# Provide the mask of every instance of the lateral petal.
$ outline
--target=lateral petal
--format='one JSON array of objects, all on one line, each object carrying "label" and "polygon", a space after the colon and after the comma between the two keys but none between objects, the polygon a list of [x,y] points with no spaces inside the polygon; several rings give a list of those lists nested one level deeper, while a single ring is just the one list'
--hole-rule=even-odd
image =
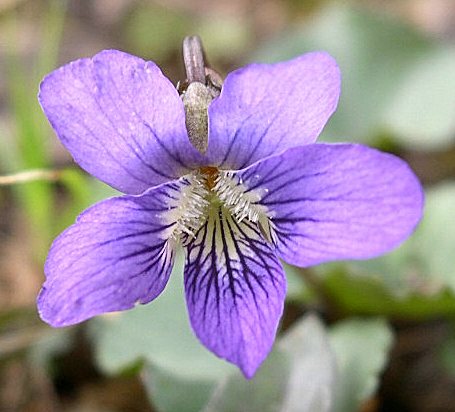
[{"label": "lateral petal", "polygon": [[167,239],[174,224],[163,218],[169,207],[169,200],[178,184],[174,182],[153,189],[140,196],[123,196],[105,200],[89,208],[78,217],[76,222],[61,234],[54,242],[50,250],[45,266],[46,280],[37,300],[39,313],[42,319],[53,326],[64,326],[73,324],[102,313],[130,309],[137,303],[147,303],[160,294],[167,282],[172,269],[174,258],[175,242]]},{"label": "lateral petal", "polygon": [[62,143],[81,167],[96,177],[124,193],[138,194],[153,186],[175,179],[186,173],[199,162],[201,156],[191,144],[186,131],[183,104],[175,88],[155,64],[116,50],[105,50],[91,58],[81,59],[68,64],[46,76],[40,86],[39,99],[41,106]]},{"label": "lateral petal", "polygon": [[251,378],[270,350],[274,340],[278,324],[282,313],[286,289],[285,279],[282,267],[274,251],[274,247],[263,240],[260,232],[255,225],[245,220],[240,223],[221,205],[211,210],[207,220],[194,237],[188,236],[184,244],[186,256],[185,277],[185,291],[189,315],[192,327],[199,340],[210,350],[219,356],[237,365],[247,378]]},{"label": "lateral petal", "polygon": [[279,153],[289,148],[314,142],[336,107],[340,92],[340,71],[334,59],[323,51],[303,55],[289,61],[275,64],[252,64],[244,68],[236,70],[228,75],[222,89],[221,95],[209,105],[209,137],[207,155],[210,164],[229,169],[242,169],[265,157]]},{"label": "lateral petal", "polygon": [[417,178],[405,162],[395,156],[357,144],[314,144],[296,148],[263,160],[235,175],[251,190],[259,190],[263,194],[258,203],[267,210],[275,230],[277,253],[285,261],[300,266],[308,266],[331,260],[371,258],[394,248],[410,235],[422,216],[423,200],[423,191]]}]

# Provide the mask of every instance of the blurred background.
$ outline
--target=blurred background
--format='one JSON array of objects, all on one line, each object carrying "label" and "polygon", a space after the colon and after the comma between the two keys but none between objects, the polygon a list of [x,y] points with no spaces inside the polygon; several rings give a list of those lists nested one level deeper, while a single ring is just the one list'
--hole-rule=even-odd
[{"label": "blurred background", "polygon": [[[455,3],[451,0],[215,0],[0,0],[0,412],[248,411],[407,412],[455,412]],[[408,161],[426,188],[425,217],[414,235],[397,250],[372,261],[331,263],[304,270],[287,266],[289,293],[277,346],[254,380],[247,382],[234,369],[207,352],[196,341],[188,326],[181,287],[181,261],[163,297],[149,305],[125,313],[101,316],[82,325],[55,330],[38,319],[34,300],[44,279],[43,264],[52,239],[73,221],[84,208],[116,192],[80,170],[57,140],[36,100],[41,77],[63,64],[113,47],[156,62],[174,83],[184,78],[181,50],[182,38],[196,33],[202,38],[210,65],[223,75],[252,61],[271,62],[286,60],[309,51],[326,50],[338,60],[343,76],[343,90],[338,109],[319,139],[330,142],[358,141],[396,154]],[[319,390],[307,382],[320,382]]]}]

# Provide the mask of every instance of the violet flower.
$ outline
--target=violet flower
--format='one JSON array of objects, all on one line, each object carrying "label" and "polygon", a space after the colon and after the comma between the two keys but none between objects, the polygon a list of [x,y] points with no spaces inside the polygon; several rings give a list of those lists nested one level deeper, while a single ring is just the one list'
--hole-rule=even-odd
[{"label": "violet flower", "polygon": [[271,349],[282,312],[286,291],[286,280],[280,260],[303,267],[337,259],[362,259],[374,257],[395,247],[408,236],[421,218],[423,198],[420,184],[405,162],[394,156],[357,144],[330,144],[314,143],[336,107],[340,91],[340,73],[336,62],[326,53],[316,51],[279,64],[253,64],[228,74],[219,96],[208,106],[208,145],[203,154],[190,143],[186,126],[184,104],[176,89],[155,64],[119,51],[107,50],[89,58],[70,63],[46,76],[40,87],[39,100],[59,139],[83,169],[126,195],[102,201],[85,211],[53,242],[45,267],[46,279],[37,301],[41,318],[53,326],[71,325],[105,312],[124,310],[152,301],[163,291],[172,269],[177,246],[182,244],[186,257],[184,276],[185,294],[191,326],[202,344],[217,355],[237,365],[249,379]]}]

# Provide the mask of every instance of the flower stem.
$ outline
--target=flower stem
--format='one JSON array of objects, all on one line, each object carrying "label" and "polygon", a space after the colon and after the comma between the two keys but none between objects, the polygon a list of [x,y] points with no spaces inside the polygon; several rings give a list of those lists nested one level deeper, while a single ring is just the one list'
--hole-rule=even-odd
[{"label": "flower stem", "polygon": [[41,180],[54,181],[59,179],[62,173],[62,170],[43,170],[39,169],[37,170],[30,170],[17,173],[9,175],[0,176],[0,186],[7,185],[30,182],[31,181]]},{"label": "flower stem", "polygon": [[204,52],[201,40],[200,40],[199,36],[187,36],[183,41],[183,54],[184,62],[186,73],[188,83],[199,82],[206,86],[205,59]]}]

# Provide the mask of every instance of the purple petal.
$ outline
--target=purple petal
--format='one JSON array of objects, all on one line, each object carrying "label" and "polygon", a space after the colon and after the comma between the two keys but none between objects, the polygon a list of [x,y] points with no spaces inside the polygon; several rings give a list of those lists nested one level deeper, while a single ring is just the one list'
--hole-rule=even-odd
[{"label": "purple petal", "polygon": [[288,150],[280,155],[268,158],[236,174],[250,190],[261,188],[263,195],[259,203],[267,208],[275,226],[278,255],[285,261],[300,266],[308,266],[335,259],[358,259],[374,257],[396,247],[412,232],[422,215],[423,193],[419,181],[404,161],[394,156],[361,145],[347,144],[332,145],[314,144]]},{"label": "purple petal", "polygon": [[282,152],[287,148],[313,143],[336,107],[340,91],[340,74],[338,66],[332,57],[322,52],[307,54],[286,62],[268,65],[264,64],[254,64],[230,73],[224,83],[220,97],[212,102],[209,108],[209,139],[207,155],[213,165],[233,169],[241,169],[265,157]]},{"label": "purple petal", "polygon": [[178,183],[174,182],[153,189],[140,196],[126,196],[109,199],[98,203],[81,214],[74,225],[65,230],[54,242],[50,250],[45,267],[46,279],[38,298],[38,307],[41,318],[53,326],[64,326],[80,322],[101,313],[129,309],[137,303],[147,303],[159,295],[167,283],[173,264],[175,242],[168,240],[169,232],[175,223],[168,223],[161,217],[168,208],[168,200]]},{"label": "purple petal", "polygon": [[125,193],[138,194],[150,187],[178,178],[198,163],[201,156],[190,143],[186,131],[183,104],[176,90],[155,64],[116,50],[107,50],[89,58],[76,61],[64,66],[45,77],[40,87],[39,100],[45,113],[61,141],[79,165],[94,176]]},{"label": "purple petal", "polygon": [[185,290],[189,316],[193,330],[203,344],[217,355],[239,366],[247,378],[251,378],[270,350],[274,340],[278,323],[282,313],[286,286],[283,270],[272,246],[264,241],[256,226],[245,221],[239,223],[222,207],[212,209],[207,221],[194,238],[189,238],[186,245]]}]

